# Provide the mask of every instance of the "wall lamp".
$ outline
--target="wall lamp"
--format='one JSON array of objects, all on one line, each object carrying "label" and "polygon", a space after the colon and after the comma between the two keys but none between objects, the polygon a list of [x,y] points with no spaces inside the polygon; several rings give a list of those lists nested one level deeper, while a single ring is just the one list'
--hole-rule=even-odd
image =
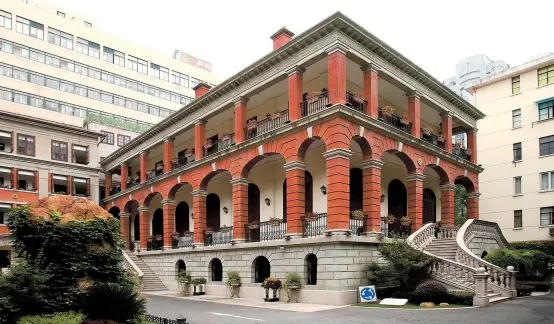
[{"label": "wall lamp", "polygon": [[190,215],[191,219],[194,219],[194,213],[191,213]]},{"label": "wall lamp", "polygon": [[272,201],[268,198],[265,198],[265,202],[267,206],[270,206],[271,202]]},{"label": "wall lamp", "polygon": [[327,187],[324,185],[322,185],[320,189],[323,195],[326,195],[327,193]]},{"label": "wall lamp", "polygon": [[383,202],[385,201],[385,197],[386,197],[383,193],[380,198],[380,201]]},{"label": "wall lamp", "polygon": [[223,209],[224,213],[226,213],[227,214],[228,212],[228,208],[224,206],[222,209]]}]

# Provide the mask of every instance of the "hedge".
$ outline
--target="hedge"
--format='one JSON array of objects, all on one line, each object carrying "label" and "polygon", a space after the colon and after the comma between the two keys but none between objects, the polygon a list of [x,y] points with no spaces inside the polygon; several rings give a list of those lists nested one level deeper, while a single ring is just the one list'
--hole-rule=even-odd
[{"label": "hedge", "polygon": [[[380,299],[391,298],[397,298],[408,299],[410,303],[415,304],[419,304],[422,302],[427,302],[430,300],[423,300],[424,298],[420,296],[416,296],[413,290],[409,291],[402,291],[397,287],[386,287],[384,288],[376,288],[377,297]],[[470,291],[448,291],[447,295],[439,302],[445,302],[451,304],[463,305],[468,306],[473,306],[473,301],[474,293]]]},{"label": "hedge", "polygon": [[18,324],[81,324],[85,316],[79,313],[67,312],[65,313],[58,313],[45,315],[45,314],[41,315],[29,316],[22,317],[18,322]]},{"label": "hedge", "polygon": [[554,240],[536,240],[534,241],[527,241],[511,242],[510,244],[514,249],[521,250],[537,250],[554,257]]}]

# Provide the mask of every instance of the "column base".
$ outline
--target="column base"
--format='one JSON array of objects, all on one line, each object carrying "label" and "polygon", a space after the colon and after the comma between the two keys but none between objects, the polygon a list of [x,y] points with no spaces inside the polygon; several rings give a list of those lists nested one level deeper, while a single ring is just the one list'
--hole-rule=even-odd
[{"label": "column base", "polygon": [[486,296],[474,296],[473,301],[473,306],[484,307],[488,307],[489,305],[489,298]]}]

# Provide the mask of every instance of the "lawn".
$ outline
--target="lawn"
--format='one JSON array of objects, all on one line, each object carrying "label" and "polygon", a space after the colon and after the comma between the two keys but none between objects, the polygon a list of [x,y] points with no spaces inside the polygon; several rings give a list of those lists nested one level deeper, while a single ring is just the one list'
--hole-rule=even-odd
[{"label": "lawn", "polygon": [[455,308],[466,308],[471,306],[452,304],[444,307],[436,306],[432,308],[420,307],[419,305],[413,304],[409,304],[409,303],[403,306],[383,305],[375,303],[360,303],[353,306],[369,307],[376,308],[388,308],[409,309],[434,309]]}]

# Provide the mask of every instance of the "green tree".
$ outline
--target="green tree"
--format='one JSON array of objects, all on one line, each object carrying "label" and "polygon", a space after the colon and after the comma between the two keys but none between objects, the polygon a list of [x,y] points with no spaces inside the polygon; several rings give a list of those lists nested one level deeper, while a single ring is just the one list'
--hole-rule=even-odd
[{"label": "green tree", "polygon": [[455,188],[455,224],[458,228],[463,225],[467,219],[467,190],[463,185],[457,184]]}]

